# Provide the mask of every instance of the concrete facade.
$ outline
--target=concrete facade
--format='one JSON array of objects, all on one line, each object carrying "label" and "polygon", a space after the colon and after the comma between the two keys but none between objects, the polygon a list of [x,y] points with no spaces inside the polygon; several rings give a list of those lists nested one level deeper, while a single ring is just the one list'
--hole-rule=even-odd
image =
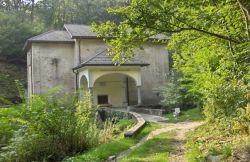
[{"label": "concrete facade", "polygon": [[28,94],[29,98],[33,94],[45,93],[51,88],[61,85],[64,89],[65,92],[74,92],[79,88],[83,91],[92,91],[94,105],[97,104],[97,95],[107,95],[109,102],[112,106],[120,107],[127,104],[129,97],[129,104],[132,105],[138,104],[140,96],[142,104],[158,104],[160,100],[157,88],[164,85],[166,81],[166,77],[169,72],[169,62],[168,53],[164,44],[160,44],[149,42],[144,44],[144,48],[135,50],[135,55],[141,60],[150,64],[149,66],[142,66],[138,65],[128,66],[85,66],[75,70],[72,69],[92,57],[97,53],[106,49],[106,45],[101,39],[84,37],[74,39],[69,32],[69,39],[67,36],[67,31],[61,31],[62,35],[52,39],[46,34],[28,40],[25,46],[25,50],[27,53],[28,88]]}]

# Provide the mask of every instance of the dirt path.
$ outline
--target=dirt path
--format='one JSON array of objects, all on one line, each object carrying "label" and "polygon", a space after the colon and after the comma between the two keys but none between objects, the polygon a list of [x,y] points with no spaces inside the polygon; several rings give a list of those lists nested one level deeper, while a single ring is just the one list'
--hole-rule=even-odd
[{"label": "dirt path", "polygon": [[133,146],[129,149],[121,153],[117,156],[117,161],[119,161],[130,154],[133,150],[140,146],[148,140],[151,139],[160,134],[163,133],[171,131],[176,130],[176,133],[175,140],[173,143],[174,147],[176,148],[175,151],[171,152],[170,155],[170,161],[173,162],[186,162],[184,155],[185,153],[184,146],[186,138],[185,137],[186,132],[187,132],[203,124],[202,122],[180,122],[182,123],[170,124],[161,123],[163,127],[164,128],[157,129],[151,132],[138,143],[134,146]]},{"label": "dirt path", "polygon": [[185,155],[185,150],[184,146],[186,142],[186,139],[185,134],[189,131],[197,127],[203,123],[197,122],[188,122],[186,123],[182,123],[178,125],[177,126],[175,139],[173,143],[173,145],[175,148],[175,150],[174,151],[170,153],[170,162],[186,162]]}]

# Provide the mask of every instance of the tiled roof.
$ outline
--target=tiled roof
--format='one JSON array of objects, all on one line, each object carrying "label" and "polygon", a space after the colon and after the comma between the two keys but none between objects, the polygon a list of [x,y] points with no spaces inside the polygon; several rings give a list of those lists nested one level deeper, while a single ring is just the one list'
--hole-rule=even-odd
[{"label": "tiled roof", "polygon": [[25,44],[23,48],[24,51],[27,51],[30,47],[32,42],[57,42],[61,43],[59,42],[70,43],[74,43],[74,40],[71,39],[70,36],[67,31],[48,31],[50,32],[46,32],[41,34],[28,39],[25,43]]},{"label": "tiled roof", "polygon": [[73,42],[73,40],[72,40],[67,32],[68,31],[48,31],[50,32],[43,33],[34,37],[33,37],[27,40],[30,41],[56,41],[56,42],[60,41],[65,42],[63,41]]},{"label": "tiled roof", "polygon": [[71,38],[95,38],[97,37],[96,33],[95,33],[91,31],[91,27],[86,25],[70,24],[66,24],[64,25],[64,29],[66,29],[68,31],[71,36]]},{"label": "tiled roof", "polygon": [[[95,32],[91,31],[91,27],[87,25],[73,24],[65,24],[64,26],[64,30],[65,28],[69,33],[71,36],[71,38],[97,38],[97,34]],[[149,37],[152,39],[169,39],[169,37],[165,35],[159,34],[158,34],[154,36]]]},{"label": "tiled roof", "polygon": [[[114,66],[114,64],[112,60],[113,58],[112,56],[108,56],[107,54],[107,50],[104,50],[87,59],[82,61],[77,67],[76,67],[72,69],[78,69],[85,66]],[[129,61],[128,61],[124,63],[120,65],[122,66],[147,66],[150,64],[141,61],[138,57],[135,57]]]},{"label": "tiled roof", "polygon": [[[38,35],[27,40],[24,46],[24,51],[27,51],[30,47],[32,42],[68,42],[73,43],[74,41],[73,39],[77,38],[84,39],[84,38],[99,39],[96,33],[91,31],[91,27],[86,25],[72,24],[65,24],[64,26],[64,30],[60,31],[51,31]],[[169,39],[166,36],[158,34],[158,35],[150,37],[152,39]]]}]

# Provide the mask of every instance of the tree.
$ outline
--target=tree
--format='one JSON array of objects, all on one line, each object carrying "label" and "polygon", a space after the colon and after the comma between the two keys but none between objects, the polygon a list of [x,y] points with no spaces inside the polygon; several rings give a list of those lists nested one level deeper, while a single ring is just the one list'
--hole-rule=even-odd
[{"label": "tree", "polygon": [[60,28],[66,23],[88,24],[89,24],[93,21],[102,22],[109,19],[118,20],[117,16],[112,15],[107,12],[106,9],[108,7],[114,7],[122,4],[122,0],[101,0],[103,1],[97,0],[42,0],[37,3],[38,11],[39,12],[37,12],[39,16],[45,24],[45,26],[53,28]]},{"label": "tree", "polygon": [[[24,43],[27,39],[33,35],[33,31],[30,24],[26,24],[28,23],[22,21],[22,20],[17,19],[17,17],[16,15],[11,13],[7,14],[3,13],[0,12],[0,23],[1,21],[0,28],[0,54],[1,56],[18,57],[20,58],[24,56],[24,54],[22,50]],[[15,48],[12,47],[14,46]]]},{"label": "tree", "polygon": [[184,1],[180,0],[132,0],[130,4],[116,9],[109,9],[109,12],[118,15],[122,16],[122,21],[118,23],[112,21],[108,21],[100,25],[93,23],[93,29],[105,40],[109,47],[110,54],[114,56],[113,60],[122,63],[133,56],[133,50],[143,45],[144,42],[152,40],[156,35],[160,35],[156,41],[164,43],[164,38],[169,37],[171,38],[168,43],[168,47],[173,54],[174,66],[177,70],[183,74],[183,80],[186,80],[190,87],[189,92],[201,97],[204,103],[205,111],[207,118],[212,121],[226,117],[237,116],[237,110],[245,106],[248,101],[245,96],[250,87],[249,83],[250,75],[250,44],[249,33],[250,29],[249,24],[250,20],[249,13],[250,5],[247,0],[196,0],[198,1],[188,0]]}]

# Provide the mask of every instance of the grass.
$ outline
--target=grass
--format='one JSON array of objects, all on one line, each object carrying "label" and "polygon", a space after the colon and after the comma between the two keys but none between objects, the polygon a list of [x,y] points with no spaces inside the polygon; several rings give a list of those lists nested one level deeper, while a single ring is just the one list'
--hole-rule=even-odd
[{"label": "grass", "polygon": [[181,111],[180,115],[176,117],[173,116],[173,114],[166,114],[166,116],[165,116],[168,120],[165,122],[174,123],[188,121],[200,121],[204,119],[204,117],[200,109],[198,108],[192,108],[194,109],[190,109],[183,111]]},{"label": "grass", "polygon": [[117,122],[119,123],[116,123],[116,127],[120,130],[124,130],[131,127],[136,123],[135,120],[129,119],[122,119]]},{"label": "grass", "polygon": [[146,123],[146,125],[141,130],[138,134],[131,138],[124,138],[122,133],[120,136],[109,143],[103,144],[96,147],[84,153],[64,160],[64,161],[71,162],[91,161],[100,162],[105,160],[108,159],[109,156],[115,155],[125,150],[126,150],[137,143],[139,140],[147,134],[156,129],[160,127],[158,124],[152,123]]},{"label": "grass", "polygon": [[129,154],[130,155],[121,161],[124,162],[144,162],[148,161],[153,162],[165,162],[169,161],[168,156],[169,158],[169,152],[173,150],[172,143],[174,135],[175,137],[175,132],[166,132],[168,133],[163,133],[147,141],[139,147],[137,148]]},{"label": "grass", "polygon": [[203,162],[208,155],[223,155],[225,161],[231,156],[235,150],[241,150],[241,151],[245,150],[246,152],[250,152],[250,147],[248,151],[246,147],[250,144],[250,139],[249,135],[245,134],[231,134],[224,130],[219,129],[217,125],[207,123],[207,124],[201,126],[196,129],[196,130],[189,132],[187,140],[186,148],[187,150],[186,156],[188,160],[188,161],[195,162]]},{"label": "grass", "polygon": [[0,108],[0,148],[8,143],[9,139],[13,136],[14,131],[18,129],[19,127],[18,123],[15,120],[15,118],[17,118],[20,112],[19,109],[15,108]]}]

